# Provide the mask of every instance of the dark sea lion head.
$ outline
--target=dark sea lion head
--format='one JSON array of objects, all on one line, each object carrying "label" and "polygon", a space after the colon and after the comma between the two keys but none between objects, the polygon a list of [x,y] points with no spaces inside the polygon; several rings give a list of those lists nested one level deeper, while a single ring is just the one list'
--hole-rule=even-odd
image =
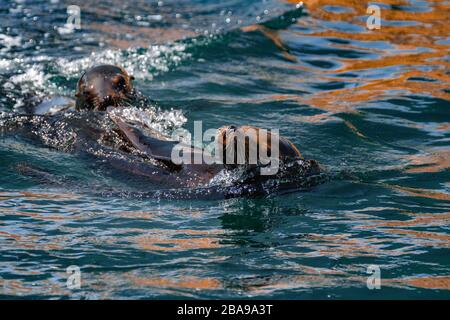
[{"label": "dark sea lion head", "polygon": [[[270,131],[251,126],[243,126],[239,127],[233,126],[219,128],[216,141],[223,150],[223,162],[230,166],[228,162],[230,161],[225,161],[227,149],[234,148],[235,161],[235,165],[239,156],[243,157],[242,161],[247,164],[249,160],[249,152],[253,149],[257,157],[258,163],[263,153],[269,157],[271,157],[275,146],[273,142],[278,140],[278,156],[280,160],[284,161],[292,159],[303,159],[302,155],[295,145],[288,139]],[[245,154],[239,155],[238,144],[244,142],[244,148],[240,150],[245,150]],[[231,167],[235,167],[232,163]]]},{"label": "dark sea lion head", "polygon": [[132,81],[134,78],[127,73],[124,69],[118,66],[110,65],[100,65],[87,70],[81,77],[78,83],[76,95],[76,106],[77,110],[88,110],[103,111],[110,106],[116,107],[122,102],[130,99],[133,93]]}]

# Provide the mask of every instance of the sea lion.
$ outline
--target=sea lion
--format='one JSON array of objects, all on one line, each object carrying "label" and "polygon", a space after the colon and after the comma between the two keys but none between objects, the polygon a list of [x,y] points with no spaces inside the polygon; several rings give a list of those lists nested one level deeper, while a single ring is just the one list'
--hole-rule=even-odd
[{"label": "sea lion", "polygon": [[[238,128],[234,126],[228,126],[218,129],[217,141],[224,152],[222,161],[226,169],[235,168],[239,165],[260,165],[262,156],[272,157],[272,141],[276,140],[277,149],[276,156],[281,160],[293,159],[298,158],[302,159],[302,155],[292,142],[285,138],[273,133],[251,126],[243,126]],[[133,90],[131,83],[133,79],[122,67],[111,65],[100,65],[87,70],[81,77],[78,83],[76,106],[77,110],[86,109],[98,111],[106,111],[131,97]],[[154,132],[146,135],[133,124],[128,124],[120,119],[115,115],[108,113],[113,121],[118,125],[119,129],[132,145],[140,151],[172,168],[179,168],[178,164],[173,163],[170,158],[175,141],[170,142],[166,139],[161,139],[161,135]],[[226,158],[232,146],[234,159]],[[192,154],[203,152],[203,150],[187,149]],[[241,137],[243,142],[241,148],[238,147]],[[154,149],[159,150],[164,149],[164,152],[156,153]],[[250,159],[252,155],[257,159]]]},{"label": "sea lion", "polygon": [[[266,193],[276,188],[309,188],[319,183],[309,179],[321,173],[321,167],[313,160],[305,160],[300,152],[292,142],[276,133],[270,132],[265,136],[262,129],[250,126],[228,126],[218,129],[216,141],[223,153],[217,162],[204,161],[205,150],[189,145],[183,145],[183,152],[189,152],[194,160],[200,153],[202,162],[179,163],[173,160],[172,151],[181,142],[172,140],[161,134],[134,120],[125,119],[119,107],[125,102],[133,102],[136,95],[131,84],[132,78],[123,68],[110,65],[102,65],[90,69],[83,74],[78,82],[76,110],[72,112],[55,114],[38,117],[20,117],[21,126],[29,134],[34,135],[47,145],[68,152],[75,152],[93,157],[102,163],[113,167],[129,181],[137,182],[147,189],[149,185],[156,190],[179,189],[193,190],[206,188],[204,192],[210,192],[212,187],[217,188],[215,192],[228,197]],[[278,166],[273,174],[261,173],[273,163],[262,162],[262,155],[266,155],[272,160],[276,156],[275,162]],[[231,149],[237,155],[230,161],[225,157]],[[243,136],[243,152],[239,152],[239,141]],[[251,146],[256,150],[256,160],[252,159]],[[81,110],[105,111],[107,112],[77,112]],[[227,177],[230,173],[234,178],[230,181]]]},{"label": "sea lion", "polygon": [[[244,126],[240,127],[232,126],[223,127],[217,130],[216,143],[225,150],[224,155],[226,154],[226,149],[232,147],[237,151],[238,147],[236,141],[240,134],[246,135],[250,138],[245,141],[243,162],[235,162],[237,158],[228,163],[224,157],[216,162],[212,163],[208,152],[203,149],[181,143],[183,152],[189,152],[188,163],[179,163],[173,160],[173,151],[175,147],[180,146],[180,142],[170,139],[150,130],[145,130],[134,123],[127,122],[114,115],[110,115],[111,119],[117,124],[119,130],[132,147],[139,151],[142,155],[157,161],[174,180],[178,182],[178,187],[199,187],[207,185],[213,178],[223,171],[241,169],[249,173],[248,177],[255,183],[266,181],[272,177],[275,178],[286,173],[286,167],[278,172],[278,168],[273,174],[261,174],[261,169],[269,166],[274,163],[262,163],[260,157],[264,153],[268,154],[273,162],[275,144],[274,140],[278,142],[278,147],[276,164],[282,166],[286,163],[293,163],[298,160],[304,177],[320,173],[320,166],[313,160],[305,160],[293,143],[286,138],[274,133],[268,133],[266,138],[261,133],[262,129],[250,126]],[[249,155],[252,142],[260,152],[257,156],[255,163],[250,161]],[[206,161],[197,162],[193,161],[196,155],[201,154],[201,159]],[[298,171],[298,167],[294,166],[289,169],[292,173],[294,169]],[[141,170],[141,174],[146,175],[145,170]],[[132,171],[136,174],[136,167]],[[150,171],[150,177],[154,174]]]},{"label": "sea lion", "polygon": [[124,101],[130,100],[133,94],[133,90],[132,81],[134,77],[129,75],[122,67],[111,65],[100,65],[87,70],[81,77],[78,82],[76,95],[76,109],[81,110],[85,109],[99,111],[105,111],[108,106],[117,106]]},{"label": "sea lion", "polygon": [[44,115],[54,115],[65,112],[85,110],[104,111],[110,106],[117,106],[126,102],[137,101],[141,100],[144,104],[150,102],[133,90],[132,82],[135,78],[129,75],[122,67],[111,65],[100,65],[92,68],[83,73],[78,82],[75,96],[75,100],[71,97],[57,96],[47,97],[41,100],[36,97],[30,97],[23,108],[23,114]]},{"label": "sea lion", "polygon": [[[286,138],[278,135],[277,133],[252,126],[247,125],[242,127],[230,126],[225,126],[218,129],[217,141],[222,149],[223,162],[230,167],[234,167],[239,164],[247,164],[261,165],[261,161],[263,157],[267,157],[267,161],[273,156],[282,161],[288,161],[294,159],[303,159],[302,155],[295,145]],[[230,152],[232,160],[229,158]],[[241,149],[238,145],[241,144]]]}]

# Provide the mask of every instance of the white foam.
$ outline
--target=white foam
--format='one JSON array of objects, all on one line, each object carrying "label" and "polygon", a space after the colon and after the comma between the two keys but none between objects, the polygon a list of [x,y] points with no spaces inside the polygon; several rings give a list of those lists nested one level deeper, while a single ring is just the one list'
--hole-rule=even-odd
[{"label": "white foam", "polygon": [[180,128],[183,124],[187,122],[187,118],[183,114],[181,110],[173,110],[165,111],[152,106],[149,106],[145,108],[129,107],[112,109],[110,112],[124,120],[140,123],[152,129],[167,135],[171,134],[173,130]]},{"label": "white foam", "polygon": [[5,48],[0,49],[0,51],[5,52],[9,51],[11,48],[16,47],[20,47],[22,44],[22,37],[18,36],[15,37],[6,35],[4,34],[0,34],[0,45],[4,47]]},{"label": "white foam", "polygon": [[45,75],[40,66],[35,65],[30,68],[28,68],[26,72],[22,74],[16,75],[12,77],[10,79],[12,83],[19,84],[31,83],[38,87],[40,87],[44,85],[45,81]]},{"label": "white foam", "polygon": [[[72,94],[75,88],[71,87],[58,86],[49,79],[56,75],[64,77],[68,80],[73,78],[78,79],[84,71],[95,65],[104,64],[113,64],[121,66],[137,79],[151,80],[156,75],[169,71],[172,66],[176,66],[182,61],[190,57],[190,55],[184,52],[187,47],[183,44],[174,43],[166,45],[155,45],[145,49],[132,48],[125,50],[114,50],[110,49],[93,53],[89,56],[79,59],[57,58],[55,61],[53,57],[44,56],[26,57],[18,55],[11,59],[0,59],[0,72],[10,71],[23,70],[23,73],[13,75],[4,85],[10,89],[19,88],[20,96],[16,98],[16,102],[15,109],[23,105],[23,96],[30,95],[44,97],[55,95],[62,96],[60,95]],[[10,46],[14,44],[19,44],[20,36],[16,38],[0,35],[0,39],[7,42]],[[173,122],[178,122],[180,117],[174,114],[172,117]],[[50,73],[46,70],[52,70]]]},{"label": "white foam", "polygon": [[241,181],[245,174],[246,173],[245,168],[241,167],[243,168],[236,168],[232,170],[225,170],[227,169],[222,170],[210,180],[207,186],[218,186],[227,187],[235,185],[237,182]]},{"label": "white foam", "polygon": [[19,74],[11,77],[9,81],[4,84],[4,89],[19,87],[22,97],[18,97],[15,102],[14,109],[18,108],[24,105],[24,101],[23,96],[29,93],[33,93],[35,95],[43,95],[43,91],[39,89],[46,87],[47,77],[44,73],[41,66],[35,65],[25,70],[25,73]]},{"label": "white foam", "polygon": [[0,71],[2,72],[6,72],[10,70],[12,66],[11,60],[5,59],[0,59]]},{"label": "white foam", "polygon": [[169,71],[171,66],[176,66],[182,61],[191,56],[185,52],[186,46],[183,44],[174,44],[165,45],[153,45],[146,49],[143,53],[141,49],[132,48],[124,51],[110,49],[99,52],[93,52],[90,56],[72,61],[65,58],[61,58],[57,59],[56,64],[59,72],[68,77],[79,77],[84,71],[93,66],[101,64],[112,64],[121,66],[136,78],[141,79],[151,80],[155,75]]}]

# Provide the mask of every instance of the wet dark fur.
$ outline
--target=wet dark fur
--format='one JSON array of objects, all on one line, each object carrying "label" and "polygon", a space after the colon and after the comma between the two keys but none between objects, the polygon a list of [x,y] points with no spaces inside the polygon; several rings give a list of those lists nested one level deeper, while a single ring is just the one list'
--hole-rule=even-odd
[{"label": "wet dark fur", "polygon": [[134,93],[132,83],[133,77],[128,75],[128,73],[121,67],[110,65],[100,65],[90,69],[83,74],[78,83],[76,95],[76,109],[81,110],[85,109],[99,111],[105,111],[107,107],[112,106],[117,107],[121,102],[130,100]]}]

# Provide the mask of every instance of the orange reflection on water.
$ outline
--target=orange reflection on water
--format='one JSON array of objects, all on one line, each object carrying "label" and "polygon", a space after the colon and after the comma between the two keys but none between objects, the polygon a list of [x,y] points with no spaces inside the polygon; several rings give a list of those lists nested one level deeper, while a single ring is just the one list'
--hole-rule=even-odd
[{"label": "orange reflection on water", "polygon": [[[17,248],[29,250],[45,250],[49,251],[54,250],[64,250],[71,239],[71,236],[58,236],[50,238],[37,234],[18,234],[4,231],[0,231],[0,240],[2,240],[2,245],[5,250],[9,247],[8,243],[3,240],[13,240],[14,243],[11,244],[11,249],[17,249]],[[48,240],[51,239],[51,242]]]},{"label": "orange reflection on water", "polygon": [[223,234],[223,231],[218,229],[205,231],[201,230],[183,229],[179,230],[159,229],[155,229],[147,233],[137,236],[133,240],[141,249],[155,251],[182,251],[200,249],[210,249],[222,247],[222,246],[219,242],[219,235]]},{"label": "orange reflection on water", "polygon": [[[17,296],[15,297],[25,296],[38,295],[42,297],[48,295],[55,297],[68,297],[73,296],[74,292],[66,288],[66,282],[64,281],[59,282],[50,280],[38,280],[31,282],[21,280],[3,279],[0,278],[0,294],[4,295]],[[63,274],[61,279],[65,280],[67,275]]]},{"label": "orange reflection on water", "polygon": [[450,220],[450,213],[445,214],[423,214],[417,215],[412,219],[404,221],[394,220],[390,220],[386,221],[382,220],[372,220],[366,222],[369,224],[359,227],[363,228],[386,227],[414,227],[419,226],[423,227],[428,226],[445,226],[449,224]]},{"label": "orange reflection on water", "polygon": [[5,238],[13,239],[18,241],[19,240],[21,239],[21,236],[19,235],[4,231],[0,231],[0,236],[1,236]]},{"label": "orange reflection on water", "polygon": [[139,219],[150,220],[154,220],[157,218],[157,214],[153,213],[154,212],[136,211],[122,211],[118,212],[115,212],[114,215],[115,216],[123,218],[132,219]]},{"label": "orange reflection on water", "polygon": [[406,194],[410,196],[427,198],[439,200],[450,201],[450,194],[433,190],[417,188],[406,187],[395,185],[386,185],[387,187],[391,188],[396,191]]},{"label": "orange reflection on water", "polygon": [[409,254],[411,254],[410,248],[386,248],[386,239],[373,237],[367,238],[353,238],[351,234],[337,234],[333,235],[327,234],[310,234],[308,238],[309,242],[302,241],[301,246],[311,249],[311,252],[301,254],[305,257],[314,257],[323,256],[339,258],[342,257],[357,257],[390,256],[399,256]]},{"label": "orange reflection on water", "polygon": [[[394,72],[388,70],[377,77],[366,78],[358,77],[359,85],[341,89],[321,90],[306,96],[298,96],[295,100],[330,113],[320,115],[320,120],[341,112],[353,112],[362,105],[367,105],[367,101],[375,101],[406,92],[412,94],[427,95],[450,101],[450,94],[447,90],[450,86],[450,76],[447,71],[450,67],[450,63],[446,60],[449,54],[450,46],[438,42],[448,38],[450,26],[449,22],[450,8],[449,3],[443,0],[428,1],[429,11],[415,12],[382,7],[382,29],[370,31],[365,26],[368,15],[366,11],[370,1],[338,0],[306,0],[305,3],[310,17],[303,17],[296,22],[310,30],[305,32],[293,31],[297,37],[328,39],[333,38],[349,40],[351,44],[333,43],[328,46],[340,49],[357,49],[372,53],[371,57],[367,59],[333,58],[342,65],[336,69],[326,70],[301,66],[291,66],[307,70],[311,73],[309,77],[316,77],[320,82],[325,74],[336,75],[335,80],[347,82],[354,80],[342,77],[338,74],[369,70],[397,67]],[[331,28],[324,30],[327,22],[344,22],[363,27],[365,31],[357,32],[351,31],[347,32]],[[388,5],[402,5],[406,7],[414,8],[408,1],[390,0],[381,0],[377,2]],[[391,47],[383,49],[363,44],[376,41],[383,41]],[[339,6],[347,8],[346,12],[330,12],[325,6]],[[408,21],[413,24],[387,25],[391,21],[403,22]],[[417,81],[412,79],[422,78],[435,81]],[[296,5],[297,0],[286,0]],[[280,40],[279,47],[285,47]],[[320,31],[308,32],[316,29]]]},{"label": "orange reflection on water", "polygon": [[443,124],[439,124],[436,129],[440,131],[447,132],[449,132],[450,130],[450,123],[441,123]]},{"label": "orange reflection on water", "polygon": [[264,295],[273,293],[274,291],[283,290],[290,290],[299,288],[332,287],[340,286],[341,287],[345,285],[341,278],[334,277],[330,277],[322,275],[299,275],[297,276],[289,276],[273,277],[261,279],[247,279],[245,283],[242,286],[245,290],[252,295]]},{"label": "orange reflection on water", "polygon": [[411,278],[403,280],[405,283],[411,286],[423,288],[428,289],[437,289],[450,290],[450,276],[437,276],[435,277],[423,277]]},{"label": "orange reflection on water", "polygon": [[405,170],[405,172],[410,173],[425,173],[438,172],[450,169],[450,150],[444,150],[434,150],[429,153],[418,155],[413,155],[409,156],[409,165],[414,167]]},{"label": "orange reflection on water", "polygon": [[78,215],[73,215],[61,214],[60,216],[56,215],[52,215],[47,213],[41,212],[35,212],[23,211],[18,207],[13,209],[11,208],[4,208],[0,209],[2,213],[16,216],[20,216],[33,218],[38,220],[47,221],[65,221],[78,220],[82,219],[82,216]]},{"label": "orange reflection on water", "polygon": [[[117,24],[111,25],[111,23],[105,24],[92,23],[88,26],[93,29],[101,31],[106,36],[105,40],[111,45],[118,48],[125,49],[132,47],[141,47],[145,48],[154,43],[166,43],[168,42],[182,39],[186,37],[192,37],[196,35],[195,33],[185,29],[140,27],[121,24]],[[127,39],[122,38],[123,35],[127,35]]]},{"label": "orange reflection on water", "polygon": [[218,279],[210,277],[200,278],[202,277],[188,276],[180,276],[175,279],[167,277],[163,277],[153,276],[146,277],[132,276],[127,276],[134,286],[149,286],[167,288],[179,288],[199,290],[209,290],[218,289],[222,287],[221,283]]},{"label": "orange reflection on water", "polygon": [[47,193],[39,193],[23,191],[17,192],[8,192],[0,191],[0,200],[7,200],[21,198],[25,200],[34,200],[38,199],[47,200],[60,200],[64,201],[73,200],[79,199],[80,197],[74,194],[64,193],[53,194]]},{"label": "orange reflection on water", "polygon": [[[450,236],[441,233],[433,232],[426,232],[410,230],[398,229],[385,229],[384,232],[402,235],[407,235],[410,240],[411,238],[411,243],[419,245],[424,246],[430,245],[450,248]],[[427,241],[419,241],[424,238]]]},{"label": "orange reflection on water", "polygon": [[3,288],[0,292],[1,294],[6,295],[12,295],[17,296],[30,294],[32,290],[32,288],[25,286],[25,284],[20,280],[4,279],[0,278],[0,288]]}]

